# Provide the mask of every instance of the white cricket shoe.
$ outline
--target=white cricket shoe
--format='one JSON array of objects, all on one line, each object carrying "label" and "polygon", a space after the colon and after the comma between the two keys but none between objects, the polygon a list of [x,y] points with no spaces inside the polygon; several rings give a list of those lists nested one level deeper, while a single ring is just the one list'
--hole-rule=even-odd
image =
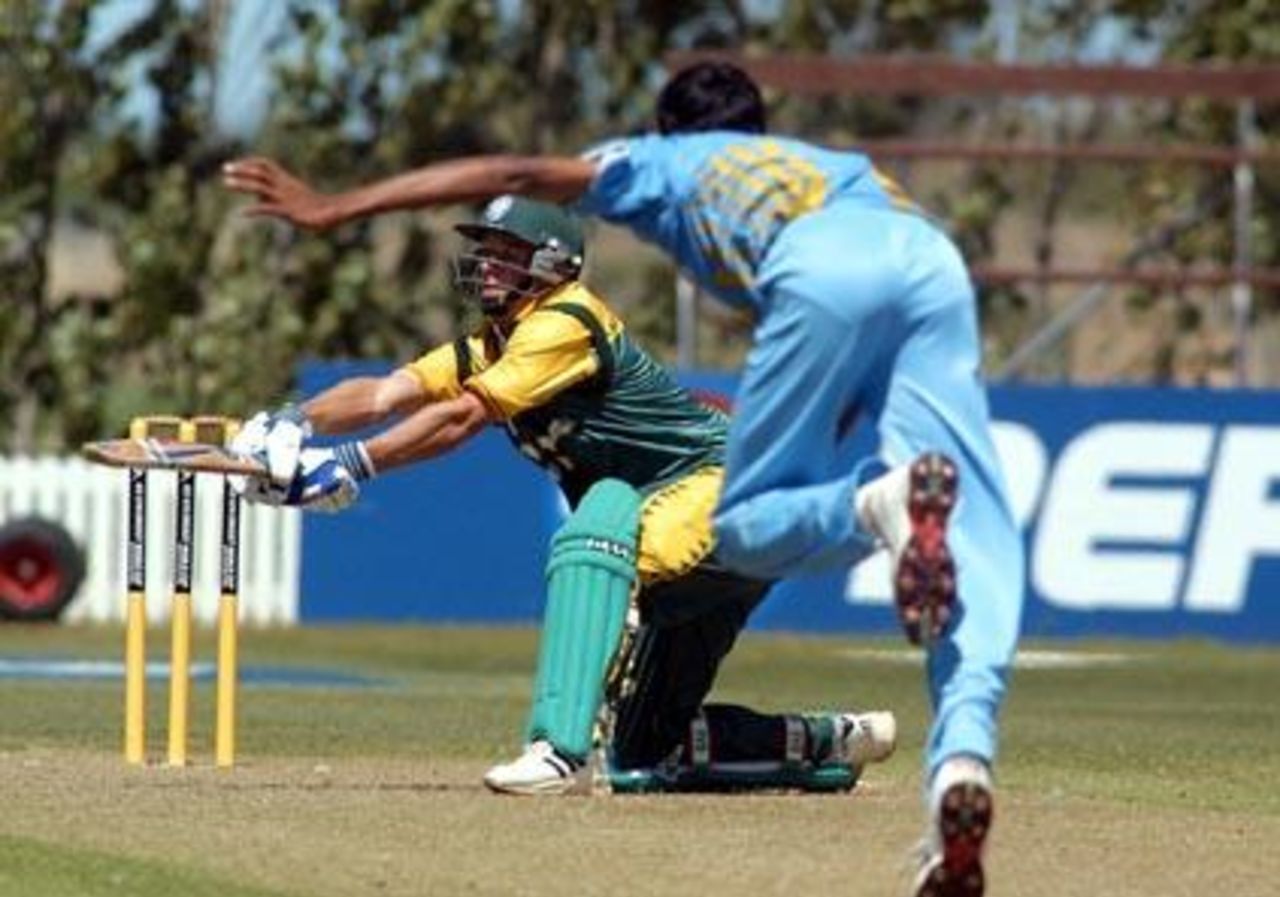
[{"label": "white cricket shoe", "polygon": [[888,758],[896,748],[896,719],[893,713],[888,711],[873,711],[864,713],[843,713],[835,716],[836,740],[832,759],[849,764],[860,769],[869,763],[882,761]]},{"label": "white cricket shoe", "polygon": [[930,793],[930,821],[924,859],[917,874],[912,892],[913,897],[982,897],[985,889],[985,878],[982,863],[982,850],[994,816],[993,786],[988,766],[976,757],[960,756],[946,760],[935,776]]},{"label": "white cricket shoe", "polygon": [[554,795],[572,793],[587,793],[590,789],[590,768],[562,754],[547,741],[539,739],[530,744],[517,760],[493,767],[484,776],[484,784],[493,792],[521,795]]},{"label": "white cricket shoe", "polygon": [[956,580],[954,564],[946,542],[948,520],[957,499],[958,473],[955,463],[940,453],[925,453],[909,464],[898,467],[859,488],[853,498],[858,521],[890,550],[896,608],[908,639],[913,644],[930,643],[940,634],[951,617],[956,597]]}]

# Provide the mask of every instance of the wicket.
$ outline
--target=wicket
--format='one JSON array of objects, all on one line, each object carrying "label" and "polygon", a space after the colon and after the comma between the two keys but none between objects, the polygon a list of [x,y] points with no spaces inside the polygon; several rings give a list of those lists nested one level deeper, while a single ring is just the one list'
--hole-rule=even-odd
[{"label": "wicket", "polygon": [[[195,535],[196,475],[193,471],[178,471],[175,508],[167,760],[170,766],[184,766],[187,762],[190,698],[193,551]],[[129,468],[129,489],[125,663],[125,710],[124,755],[127,763],[141,765],[146,763],[146,594],[147,470]],[[234,764],[236,733],[237,644],[239,573],[240,499],[228,480],[223,478],[220,555],[220,596],[218,610],[217,685],[214,750],[216,767],[227,768]],[[217,416],[182,417],[149,416],[131,420],[129,434],[132,439],[156,438],[223,445],[234,437],[240,425],[238,420]]]}]

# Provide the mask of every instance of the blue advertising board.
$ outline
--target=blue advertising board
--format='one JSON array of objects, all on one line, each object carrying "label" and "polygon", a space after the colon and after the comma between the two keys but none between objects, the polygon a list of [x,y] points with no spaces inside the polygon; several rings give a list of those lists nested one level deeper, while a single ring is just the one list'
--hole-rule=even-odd
[{"label": "blue advertising board", "polygon": [[[1113,388],[1001,387],[991,391],[995,432],[1015,513],[1027,539],[1028,574],[1024,632],[1032,636],[1145,637],[1209,637],[1258,642],[1280,642],[1280,400],[1276,392]],[[541,610],[544,549],[564,510],[553,484],[493,431],[452,455],[371,482],[358,505],[340,516],[308,515],[304,526],[301,618],[305,621],[362,619],[509,622],[534,622]],[[881,556],[850,570],[781,584],[756,615],[756,627],[802,631],[887,633],[897,630],[889,599],[887,562]],[[387,368],[326,365],[306,367],[301,385],[308,394],[344,376]],[[688,385],[732,396],[735,380],[727,375],[691,374],[683,378]],[[850,460],[873,448],[864,432],[846,446]]]},{"label": "blue advertising board", "polygon": [[[299,618],[303,622],[422,620],[468,622],[527,621],[540,617],[543,555],[548,536],[560,519],[559,497],[543,472],[516,455],[502,432],[484,432],[459,451],[364,483],[360,500],[341,514],[308,513],[304,518]],[[305,366],[299,382],[304,395],[311,395],[345,377],[386,374],[386,364],[333,364]]]}]

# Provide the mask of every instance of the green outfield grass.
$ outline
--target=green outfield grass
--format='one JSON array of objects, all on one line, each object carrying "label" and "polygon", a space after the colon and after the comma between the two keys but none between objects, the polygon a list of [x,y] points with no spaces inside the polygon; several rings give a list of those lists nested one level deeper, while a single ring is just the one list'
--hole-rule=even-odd
[{"label": "green outfield grass", "polygon": [[[331,670],[367,678],[365,687],[282,687],[245,683],[240,701],[240,766],[227,773],[211,769],[212,686],[196,685],[191,769],[127,769],[120,759],[121,687],[117,681],[0,680],[0,895],[376,895],[445,894],[610,895],[902,894],[909,846],[921,831],[918,765],[927,714],[919,662],[895,641],[748,636],[732,658],[716,697],[774,710],[884,706],[898,712],[902,739],[896,756],[869,771],[858,793],[838,796],[623,797],[537,801],[497,798],[478,786],[484,769],[517,750],[535,644],[529,630],[354,628],[242,631],[243,665]],[[997,820],[990,865],[992,897],[1111,895],[1272,897],[1280,888],[1280,652],[1196,645],[1107,644],[1025,645],[1096,665],[1019,669],[1007,708]],[[119,660],[122,632],[116,628],[0,626],[0,657]],[[150,689],[149,745],[154,758],[162,755],[165,689],[157,682]],[[153,659],[163,657],[167,631],[149,634]],[[212,635],[203,633],[196,648],[200,659],[212,658]]]}]

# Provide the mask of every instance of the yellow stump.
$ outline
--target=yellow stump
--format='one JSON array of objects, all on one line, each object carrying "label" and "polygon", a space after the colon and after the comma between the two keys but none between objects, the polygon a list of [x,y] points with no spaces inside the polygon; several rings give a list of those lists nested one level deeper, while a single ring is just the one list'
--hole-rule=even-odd
[{"label": "yellow stump", "polygon": [[[238,672],[238,610],[240,519],[241,499],[225,478],[223,483],[219,613],[218,620],[217,686],[215,726],[215,762],[218,768],[226,769],[232,767],[235,761]],[[229,442],[239,430],[239,421],[223,420],[223,442]]]},{"label": "yellow stump", "polygon": [[126,763],[140,765],[145,762],[145,637],[146,623],[145,594],[141,591],[130,591],[127,596],[125,685],[125,735],[124,750]]},{"label": "yellow stump", "polygon": [[190,652],[192,603],[190,594],[177,593],[173,598],[171,633],[169,710],[168,735],[168,761],[170,766],[184,766],[187,758],[190,670]]},{"label": "yellow stump", "polygon": [[[130,470],[128,484],[128,541],[126,547],[126,561],[128,588],[126,599],[124,756],[127,763],[138,765],[145,764],[146,649],[145,644],[147,619],[145,601],[146,559],[145,555],[146,513],[146,472],[139,470]],[[136,418],[130,425],[130,438],[146,438],[146,421]]]},{"label": "yellow stump", "polygon": [[[196,475],[189,471],[178,471],[174,547],[174,589],[172,602],[168,744],[168,761],[171,766],[186,765],[189,722],[192,608],[191,590],[192,586],[196,491]],[[196,428],[190,421],[183,420],[179,426],[178,437],[181,442],[195,442]]]},{"label": "yellow stump", "polygon": [[234,594],[222,594],[219,604],[218,627],[217,685],[215,735],[215,761],[218,768],[229,768],[234,764],[236,739],[236,695],[238,680],[237,661],[237,629],[238,597]]}]

